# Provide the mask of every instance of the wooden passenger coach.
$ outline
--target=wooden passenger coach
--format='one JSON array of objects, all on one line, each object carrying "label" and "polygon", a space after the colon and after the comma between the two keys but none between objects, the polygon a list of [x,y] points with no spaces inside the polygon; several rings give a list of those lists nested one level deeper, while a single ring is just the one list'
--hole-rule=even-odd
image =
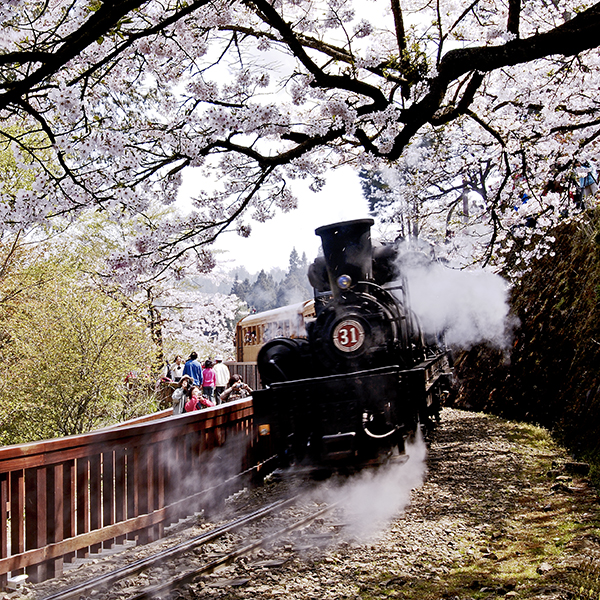
[{"label": "wooden passenger coach", "polygon": [[306,322],[315,317],[315,311],[314,300],[308,300],[296,304],[255,314],[251,314],[238,322],[236,329],[236,349],[237,361],[245,363],[251,362],[255,363],[260,349],[266,342],[277,337],[295,338],[306,337]]}]

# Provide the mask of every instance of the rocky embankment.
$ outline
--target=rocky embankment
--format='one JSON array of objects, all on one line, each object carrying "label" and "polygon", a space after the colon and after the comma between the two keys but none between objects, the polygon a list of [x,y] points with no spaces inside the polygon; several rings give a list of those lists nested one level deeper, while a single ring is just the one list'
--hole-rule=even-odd
[{"label": "rocky embankment", "polygon": [[[585,468],[571,461],[565,451],[555,445],[545,431],[520,423],[513,423],[482,414],[444,409],[441,422],[432,438],[426,459],[422,485],[414,473],[408,478],[407,504],[367,540],[348,533],[327,539],[323,544],[304,544],[302,551],[294,538],[260,551],[258,558],[281,558],[269,567],[252,568],[252,560],[245,558],[220,572],[201,579],[186,589],[174,593],[173,598],[225,598],[229,599],[290,598],[298,600],[400,598],[417,600],[451,598],[460,600],[498,597],[526,599],[599,598],[600,586],[597,581],[600,550],[600,508],[597,495],[585,478]],[[373,481],[360,501],[368,508],[377,506],[377,496],[397,493]],[[7,596],[43,598],[49,584],[23,589]],[[344,516],[338,515],[332,529],[344,531]],[[132,560],[123,555],[121,562]]]}]

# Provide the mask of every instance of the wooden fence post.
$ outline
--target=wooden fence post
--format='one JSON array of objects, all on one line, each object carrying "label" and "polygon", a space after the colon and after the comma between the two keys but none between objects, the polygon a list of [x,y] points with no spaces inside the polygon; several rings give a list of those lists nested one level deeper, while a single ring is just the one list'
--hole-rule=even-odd
[{"label": "wooden fence post", "polygon": [[[76,462],[76,513],[77,535],[89,532],[89,462],[87,458],[79,458]],[[77,557],[86,558],[89,554],[89,547],[83,547],[77,551]]]},{"label": "wooden fence post", "polygon": [[[63,492],[64,496],[63,507],[63,539],[67,539],[75,536],[77,531],[76,524],[76,478],[75,459],[65,461],[63,465]],[[64,562],[70,563],[75,557],[75,552],[68,552],[63,557]]]},{"label": "wooden fence post", "polygon": [[[102,526],[105,527],[115,523],[114,511],[115,481],[114,454],[111,450],[107,452],[103,452],[101,456],[102,460]],[[112,548],[114,543],[114,537],[103,541],[103,546],[106,550]]]},{"label": "wooden fence post", "polygon": [[[18,469],[10,473],[10,507],[11,525],[10,529],[11,547],[11,554],[14,555],[24,552],[25,548],[25,529],[24,512],[25,490],[24,469]],[[24,568],[13,571],[13,575],[24,574]]]},{"label": "wooden fence post", "polygon": [[[41,548],[47,544],[47,474],[46,467],[34,467],[25,470],[25,542],[27,550]],[[37,583],[47,579],[47,563],[40,563],[27,567],[26,571],[31,582]]]},{"label": "wooden fence post", "polygon": [[[0,476],[0,507],[2,507],[2,519],[0,522],[1,527],[0,532],[0,556],[4,557],[8,556],[8,514],[7,512],[9,504],[9,482],[8,473],[2,473]],[[7,583],[7,574],[0,574],[0,586],[4,589]]]}]

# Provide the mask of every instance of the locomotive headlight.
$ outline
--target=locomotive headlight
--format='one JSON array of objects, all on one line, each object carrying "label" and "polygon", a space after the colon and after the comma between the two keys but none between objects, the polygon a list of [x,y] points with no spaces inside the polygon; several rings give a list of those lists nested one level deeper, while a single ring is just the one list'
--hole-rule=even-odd
[{"label": "locomotive headlight", "polygon": [[346,275],[340,275],[337,280],[337,284],[340,289],[345,290],[350,288],[352,284],[352,280],[350,276]]}]

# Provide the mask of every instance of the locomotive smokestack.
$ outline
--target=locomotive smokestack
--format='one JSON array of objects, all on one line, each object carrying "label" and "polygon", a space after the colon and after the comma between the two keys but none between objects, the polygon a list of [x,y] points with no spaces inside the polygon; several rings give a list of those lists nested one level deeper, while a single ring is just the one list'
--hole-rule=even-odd
[{"label": "locomotive smokestack", "polygon": [[340,291],[355,286],[358,282],[372,280],[372,249],[370,231],[371,227],[374,223],[373,219],[362,219],[342,222],[320,227],[314,231],[321,238],[330,286],[335,298],[339,295]]}]

